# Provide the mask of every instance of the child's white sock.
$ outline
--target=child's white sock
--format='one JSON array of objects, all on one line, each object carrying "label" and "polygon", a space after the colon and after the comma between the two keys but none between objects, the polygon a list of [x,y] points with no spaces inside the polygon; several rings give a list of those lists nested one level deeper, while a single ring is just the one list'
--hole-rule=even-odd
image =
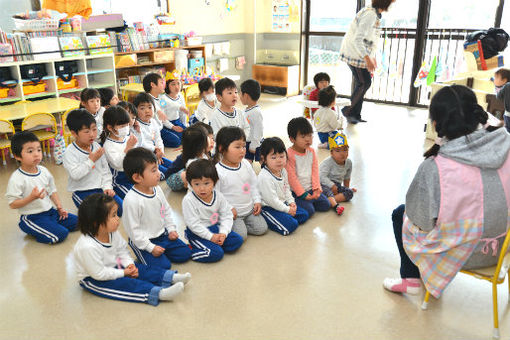
[{"label": "child's white sock", "polygon": [[191,279],[191,274],[188,272],[184,274],[181,274],[175,273],[173,276],[172,284],[173,283],[181,282],[185,284],[189,282]]},{"label": "child's white sock", "polygon": [[161,289],[159,293],[159,299],[162,300],[167,301],[171,301],[176,297],[183,292],[184,288],[184,284],[181,282],[177,282],[177,283],[169,287]]}]

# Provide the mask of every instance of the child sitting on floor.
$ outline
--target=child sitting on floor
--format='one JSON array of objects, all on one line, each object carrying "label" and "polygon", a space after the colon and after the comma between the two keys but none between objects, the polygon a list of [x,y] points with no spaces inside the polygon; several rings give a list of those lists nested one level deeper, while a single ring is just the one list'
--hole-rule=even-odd
[{"label": "child sitting on floor", "polygon": [[218,105],[216,98],[213,81],[209,78],[204,78],[199,81],[198,85],[201,99],[194,114],[190,118],[189,124],[192,125],[198,122],[202,122],[206,124],[209,124],[210,117]]}]

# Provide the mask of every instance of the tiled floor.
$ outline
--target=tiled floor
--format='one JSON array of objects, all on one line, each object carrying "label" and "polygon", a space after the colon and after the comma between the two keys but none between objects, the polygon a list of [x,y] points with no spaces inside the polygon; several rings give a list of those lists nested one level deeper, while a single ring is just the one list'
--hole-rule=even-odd
[{"label": "tiled floor", "polygon": [[[291,236],[283,237],[271,232],[261,237],[251,237],[236,254],[226,256],[221,262],[214,264],[187,263],[175,266],[178,270],[191,272],[193,277],[184,294],[172,303],[161,303],[158,307],[103,299],[83,291],[76,282],[73,269],[72,249],[79,234],[74,232],[64,243],[52,246],[39,244],[18,230],[18,213],[9,209],[4,197],[0,196],[0,205],[5,213],[0,242],[1,289],[0,294],[0,339],[302,339],[489,339],[492,329],[491,285],[461,275],[457,277],[441,299],[432,301],[427,312],[419,309],[422,296],[406,297],[384,291],[381,284],[384,277],[398,275],[399,259],[393,236],[390,217],[392,209],[404,201],[406,190],[422,158],[426,111],[366,103],[363,116],[370,122],[347,128],[351,158],[354,166],[352,185],[359,190],[351,203],[345,204],[346,211],[340,218],[332,212],[317,214]],[[263,95],[265,136],[286,136],[286,123],[291,117],[301,115],[302,108],[294,101]],[[76,211],[66,188],[67,177],[63,167],[54,165],[51,160],[44,163],[55,177],[61,198],[68,209]],[[505,284],[500,290],[500,319],[503,338],[510,338],[508,318],[508,293]],[[172,193],[163,182],[163,188],[174,210],[177,223],[182,228],[181,205],[182,193]],[[0,168],[1,192],[5,192],[7,180],[16,167],[12,160],[7,167]],[[319,150],[320,159],[327,157],[327,150]],[[172,159],[176,152],[166,151]]]}]

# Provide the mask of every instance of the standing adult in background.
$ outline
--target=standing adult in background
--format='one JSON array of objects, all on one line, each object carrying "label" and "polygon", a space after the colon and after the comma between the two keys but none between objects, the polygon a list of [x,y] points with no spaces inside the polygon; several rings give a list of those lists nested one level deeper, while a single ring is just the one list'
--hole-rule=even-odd
[{"label": "standing adult in background", "polygon": [[375,57],[376,47],[380,33],[380,27],[381,13],[387,11],[390,6],[396,0],[372,0],[372,6],[368,6],[359,11],[350,26],[348,31],[345,36],[340,51],[340,59],[347,63],[353,75],[354,81],[351,98],[351,105],[347,106],[342,109],[343,114],[351,124],[356,124],[360,122],[366,122],[361,116],[361,111],[365,94],[371,85],[372,74],[377,66]]}]

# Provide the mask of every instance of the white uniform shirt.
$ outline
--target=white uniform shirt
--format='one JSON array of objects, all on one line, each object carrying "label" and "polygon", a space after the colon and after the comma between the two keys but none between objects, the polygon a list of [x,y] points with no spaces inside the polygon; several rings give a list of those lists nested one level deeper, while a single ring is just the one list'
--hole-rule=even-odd
[{"label": "white uniform shirt", "polygon": [[[133,126],[130,126],[130,132],[128,136],[128,139],[130,135],[134,135],[137,139],[137,143],[136,143],[135,147],[142,147],[143,143],[143,138],[142,134],[137,132]],[[139,122],[138,123],[139,125]],[[141,132],[141,129],[140,130]]]},{"label": "white uniform shirt", "polygon": [[213,113],[218,107],[218,103],[215,99],[214,104],[212,107],[203,97],[198,104],[197,108],[194,114],[196,119],[207,124],[209,124],[209,122],[211,118]]},{"label": "white uniform shirt", "polygon": [[160,104],[164,112],[167,117],[167,121],[164,122],[164,126],[170,129],[174,126],[171,121],[178,119],[184,124],[186,123],[186,114],[179,109],[182,107],[187,107],[183,96],[179,93],[176,99],[171,98],[168,94],[163,94],[159,97],[160,99]]},{"label": "white uniform shirt", "polygon": [[54,181],[54,179],[50,172],[43,166],[38,166],[38,172],[34,174],[24,172],[21,168],[18,168],[11,176],[8,182],[6,193],[5,195],[9,204],[16,200],[25,198],[29,196],[34,188],[37,186],[38,190],[45,189],[47,195],[42,199],[37,199],[18,209],[18,212],[22,215],[36,214],[50,210],[53,206],[50,196],[57,191]]},{"label": "white uniform shirt", "polygon": [[134,263],[130,255],[126,242],[118,231],[110,233],[110,243],[102,243],[95,238],[89,235],[81,235],[75,245],[73,251],[77,274],[79,280],[89,276],[96,280],[101,281],[114,280],[118,278],[124,277],[124,270],[117,267],[119,261],[124,268]]},{"label": "white uniform shirt", "polygon": [[290,209],[289,205],[295,201],[292,195],[288,181],[287,170],[282,169],[281,177],[275,176],[271,171],[264,167],[260,172],[258,178],[258,187],[262,200],[262,206],[268,206],[276,210],[288,213]]},{"label": "white uniform shirt", "polygon": [[159,130],[162,130],[164,125],[163,124],[159,118],[158,111],[163,111],[160,101],[160,98],[157,98],[153,96],[149,93],[150,96],[152,97],[154,105],[153,118],[151,119],[154,119],[157,126]]},{"label": "white uniform shirt", "polygon": [[137,120],[139,124],[142,137],[141,145],[140,146],[145,148],[151,151],[154,151],[156,147],[163,151],[164,147],[160,132],[159,126],[154,118],[151,118],[149,123],[144,122],[140,120]]},{"label": "white uniform shirt", "polygon": [[260,146],[263,135],[263,118],[259,104],[252,107],[245,110],[245,116],[250,128],[249,133],[247,136],[247,142],[250,142],[250,149],[254,151]]},{"label": "white uniform shirt", "polygon": [[97,132],[98,130],[96,142],[97,141],[99,141],[101,133],[102,133],[103,129],[103,115],[105,111],[105,109],[104,107],[100,107],[100,109],[94,114],[92,114],[96,122]]},{"label": "white uniform shirt", "polygon": [[250,163],[244,158],[237,169],[229,167],[220,162],[216,166],[219,177],[216,187],[226,198],[229,203],[236,209],[238,215],[242,217],[246,216],[252,213],[253,209],[255,203],[261,203],[261,198],[257,186],[257,177]]},{"label": "white uniform shirt", "polygon": [[343,122],[342,118],[339,118],[337,112],[328,107],[320,107],[314,114],[314,124],[317,131],[323,133],[328,133],[339,129],[343,129]]},{"label": "white uniform shirt", "polygon": [[119,171],[123,171],[123,161],[126,154],[125,151],[128,139],[129,138],[125,136],[124,141],[118,141],[108,138],[107,137],[103,146],[105,153],[106,158],[109,165],[112,169]]},{"label": "white uniform shirt", "polygon": [[222,127],[229,126],[234,126],[243,129],[247,137],[249,134],[249,125],[245,117],[243,112],[235,108],[234,109],[233,113],[227,113],[218,108],[214,110],[210,119],[210,124],[213,130],[215,136]]},{"label": "white uniform shirt", "polygon": [[[68,173],[68,191],[72,192],[95,189],[112,189],[112,175],[106,158],[103,154],[95,163],[89,159],[89,152],[82,149],[74,142],[66,148],[64,153],[63,164]],[[101,147],[95,141],[91,147],[91,151],[94,152]]]},{"label": "white uniform shirt", "polygon": [[176,227],[171,216],[171,208],[167,201],[161,188],[158,186],[154,187],[152,195],[147,195],[137,190],[133,187],[126,195],[123,201],[123,212],[122,221],[126,232],[133,243],[140,249],[152,252],[155,246],[150,240],[159,236],[167,230],[169,232],[176,231]]},{"label": "white uniform shirt", "polygon": [[207,228],[218,223],[219,232],[228,235],[232,229],[233,219],[232,207],[221,193],[215,190],[213,192],[213,198],[210,203],[206,203],[195,194],[192,190],[189,189],[182,202],[183,217],[187,227],[196,235],[207,240],[211,240],[213,233]]}]

